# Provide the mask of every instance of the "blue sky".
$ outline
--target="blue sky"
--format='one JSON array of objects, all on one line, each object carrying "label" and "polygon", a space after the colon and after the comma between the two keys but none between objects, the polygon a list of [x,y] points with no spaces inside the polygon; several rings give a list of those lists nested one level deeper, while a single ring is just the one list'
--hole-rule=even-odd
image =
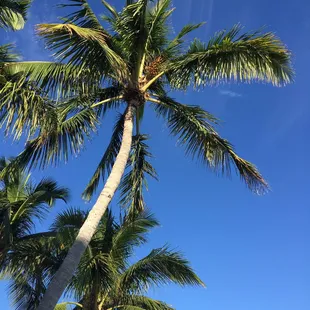
[{"label": "blue sky", "polygon": [[[310,2],[306,0],[287,1],[253,0],[175,0],[173,5],[177,8],[173,16],[173,25],[176,32],[184,23],[207,21],[205,26],[194,34],[205,41],[215,32],[239,22],[249,31],[266,25],[266,30],[276,32],[293,52],[293,62],[296,72],[295,83],[284,88],[274,88],[269,85],[223,85],[206,89],[197,93],[192,92],[173,94],[179,101],[202,106],[223,120],[220,130],[221,134],[232,142],[239,154],[257,165],[272,186],[272,192],[265,196],[254,196],[235,176],[230,180],[216,176],[199,164],[186,157],[163,124],[156,119],[151,111],[146,112],[142,131],[151,135],[150,147],[155,156],[153,163],[159,174],[160,182],[150,182],[147,203],[161,223],[161,227],[154,230],[146,247],[137,252],[138,258],[150,249],[167,243],[185,253],[194,268],[207,285],[206,289],[169,286],[151,291],[152,296],[165,301],[180,310],[196,308],[215,310],[292,310],[310,310],[310,234],[309,181],[310,169],[309,156],[310,106],[309,58],[310,52]],[[91,206],[80,199],[80,194],[91,175],[109,139],[114,118],[110,116],[104,120],[99,132],[78,158],[72,158],[68,163],[56,168],[33,172],[34,179],[38,180],[43,176],[51,176],[72,190],[71,205],[87,208]],[[14,41],[26,60],[48,59],[50,53],[43,50],[43,45],[34,36],[33,25],[42,22],[55,22],[62,12],[53,8],[54,0],[35,0],[30,12],[29,22],[24,30],[16,33],[3,33],[0,43]],[[21,141],[18,145],[0,135],[0,149],[2,155],[15,155],[24,147]],[[0,287],[1,309],[9,309],[3,282]],[[91,0],[95,13],[101,13],[103,8],[98,0]],[[66,207],[59,203],[51,212],[47,222],[59,211]],[[120,7],[122,1],[110,1]],[[113,202],[114,211],[118,211],[117,203]]]}]

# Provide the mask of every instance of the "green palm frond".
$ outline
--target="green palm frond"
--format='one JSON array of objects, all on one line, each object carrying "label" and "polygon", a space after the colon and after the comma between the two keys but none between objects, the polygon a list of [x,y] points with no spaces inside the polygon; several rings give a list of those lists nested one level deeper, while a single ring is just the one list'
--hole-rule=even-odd
[{"label": "green palm frond", "polygon": [[73,308],[70,306],[74,306],[74,309],[83,309],[83,306],[81,304],[74,302],[62,302],[64,303],[57,304],[54,310],[69,310]]},{"label": "green palm frond", "polygon": [[139,76],[140,67],[143,61],[143,54],[147,37],[147,31],[146,18],[147,7],[149,0],[140,0],[126,6],[119,15],[115,22],[114,26],[114,30],[118,36],[118,49],[122,50],[122,54],[125,59],[127,59],[132,66],[132,76],[137,80]]},{"label": "green palm frond", "polygon": [[124,260],[128,259],[132,253],[134,248],[143,244],[147,241],[146,236],[150,229],[155,227],[159,225],[159,223],[154,217],[154,216],[146,211],[138,213],[134,218],[127,216],[122,224],[119,228],[114,234],[112,241],[112,246],[109,255],[112,262],[114,262],[120,266],[122,266]]},{"label": "green palm frond", "polygon": [[5,63],[2,69],[3,75],[8,79],[17,75],[17,74],[21,74],[26,77],[28,82],[34,83],[37,87],[58,97],[63,96],[68,94],[73,95],[74,93],[82,90],[85,95],[97,88],[100,82],[100,79],[98,71],[86,69],[82,69],[81,67],[72,65],[59,63],[38,61],[38,62],[31,61],[23,62],[15,62]]},{"label": "green palm frond", "polygon": [[85,139],[90,137],[90,133],[96,131],[96,125],[98,124],[98,120],[95,111],[88,107],[79,107],[79,102],[72,100],[69,105],[64,103],[52,110],[52,118],[45,120],[37,137],[27,143],[23,152],[22,152],[16,157],[15,164],[24,167],[28,165],[33,168],[38,165],[42,168],[49,164],[56,164],[61,160],[67,161],[69,154],[77,155],[83,147],[85,142]]},{"label": "green palm frond", "polygon": [[180,253],[171,251],[166,247],[152,250],[151,253],[131,266],[121,275],[119,284],[122,289],[137,292],[145,292],[149,287],[153,285],[157,286],[163,284],[167,284],[172,282],[182,286],[185,285],[200,285],[204,286],[204,284],[194,272],[189,265],[189,263]]},{"label": "green palm frond", "polygon": [[88,200],[92,197],[96,190],[99,184],[101,178],[103,178],[110,173],[116,157],[120,148],[123,131],[124,119],[125,113],[120,115],[119,115],[115,125],[114,130],[112,134],[110,142],[101,160],[86,188],[83,193],[83,197]]},{"label": "green palm frond", "polygon": [[19,30],[23,28],[25,23],[28,8],[29,8],[32,1],[33,0],[1,0],[0,5],[0,28],[4,28],[14,30]]},{"label": "green palm frond", "polygon": [[113,20],[114,19],[118,18],[118,12],[116,10],[111,4],[104,0],[101,0],[102,3],[112,16]]},{"label": "green palm frond", "polygon": [[18,309],[33,309],[37,307],[46,289],[46,286],[50,279],[51,273],[56,271],[54,266],[58,259],[55,256],[55,251],[52,251],[53,247],[51,241],[43,239],[32,240],[32,239],[14,244],[7,256],[5,261],[1,263],[1,276],[9,279],[9,292],[13,305]]},{"label": "green palm frond", "polygon": [[28,81],[26,77],[20,74],[17,74],[6,80],[4,85],[0,89],[0,128],[3,127],[6,134],[13,133],[15,139],[19,139],[24,132],[29,137],[33,135],[42,123],[42,121],[47,122],[54,118],[53,107],[54,102],[47,98],[45,94],[32,83]]},{"label": "green palm frond", "polygon": [[174,309],[165,303],[161,301],[150,298],[145,296],[139,295],[135,295],[122,296],[121,297],[115,300],[105,303],[105,307],[109,309],[115,308],[125,310],[174,310]]},{"label": "green palm frond", "polygon": [[2,86],[2,81],[4,77],[2,77],[3,75],[3,63],[16,61],[19,59],[19,55],[13,53],[15,47],[14,44],[3,44],[5,45],[0,45],[0,86]]},{"label": "green palm frond", "polygon": [[132,216],[141,213],[145,208],[145,204],[143,196],[143,190],[147,188],[147,184],[146,175],[151,177],[157,179],[157,174],[155,170],[147,159],[152,157],[151,153],[149,152],[147,144],[145,143],[148,138],[146,135],[138,135],[133,137],[133,141],[132,148],[128,164],[129,171],[125,174],[123,178],[119,188],[121,193],[120,205],[128,210],[128,214]]},{"label": "green palm frond", "polygon": [[149,58],[154,57],[154,53],[157,57],[161,50],[163,50],[167,43],[167,39],[166,38],[169,31],[169,28],[167,24],[167,20],[174,10],[175,9],[168,9],[171,5],[171,0],[159,0],[155,5],[147,10],[146,15],[146,26],[145,24],[146,32],[146,37],[142,53],[142,58],[140,70],[139,74],[141,75],[143,71],[145,62]]},{"label": "green palm frond", "polygon": [[184,42],[184,37],[191,32],[199,28],[206,23],[201,22],[203,23],[193,24],[189,24],[185,25],[174,39],[169,42],[167,49],[164,53],[169,55],[171,52],[176,53],[181,51],[180,49],[182,46]]},{"label": "green palm frond", "polygon": [[185,88],[193,82],[196,87],[219,82],[239,81],[241,82],[260,81],[269,82],[277,86],[284,85],[292,81],[293,75],[290,62],[290,53],[283,43],[272,33],[266,33],[256,32],[240,34],[241,29],[241,25],[236,25],[229,31],[222,31],[216,34],[207,45],[196,39],[190,46],[188,52],[173,61],[170,68],[169,76],[171,85],[177,88]]},{"label": "green palm frond", "polygon": [[185,146],[186,152],[208,164],[210,168],[230,175],[231,170],[231,166],[234,166],[242,179],[250,189],[257,193],[264,193],[269,187],[254,165],[238,156],[233,149],[232,145],[226,140],[220,137],[211,124],[217,121],[213,116],[199,107],[183,105],[168,97],[159,97],[159,100],[151,100],[157,103],[155,109],[159,115],[164,117],[167,121],[168,126],[172,135],[177,136],[180,144]]},{"label": "green palm frond", "polygon": [[52,50],[55,50],[54,56],[61,61],[63,60],[67,60],[69,65],[77,65],[84,69],[97,70],[103,74],[109,76],[109,74],[115,74],[122,80],[123,76],[127,74],[126,70],[126,65],[122,59],[113,49],[111,45],[111,38],[105,31],[94,28],[86,28],[66,23],[68,24],[43,24],[37,25],[37,34],[44,39],[47,47]]},{"label": "green palm frond", "polygon": [[70,207],[57,215],[50,228],[51,231],[60,232],[64,229],[71,228],[78,231],[83,224],[86,218],[88,213],[78,208],[76,208]]},{"label": "green palm frond", "polygon": [[85,28],[99,29],[101,30],[103,29],[98,19],[93,11],[90,6],[87,0],[69,0],[69,4],[62,4],[58,6],[63,8],[70,7],[76,7],[79,9],[63,18],[63,20],[67,23],[75,24],[76,25]]}]

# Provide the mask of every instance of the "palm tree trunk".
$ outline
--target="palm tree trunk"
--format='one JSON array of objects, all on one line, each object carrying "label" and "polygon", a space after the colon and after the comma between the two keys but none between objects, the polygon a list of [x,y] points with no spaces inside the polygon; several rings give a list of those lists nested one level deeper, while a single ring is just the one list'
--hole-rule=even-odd
[{"label": "palm tree trunk", "polygon": [[125,170],[129,156],[132,142],[133,126],[133,119],[136,105],[129,103],[128,107],[125,113],[124,128],[121,146],[110,174],[103,189],[88,216],[86,220],[81,228],[75,241],[68,253],[62,264],[54,276],[46,291],[46,292],[37,310],[53,310],[73,275],[79,263],[82,256],[95,232],[98,225],[118,187]]}]

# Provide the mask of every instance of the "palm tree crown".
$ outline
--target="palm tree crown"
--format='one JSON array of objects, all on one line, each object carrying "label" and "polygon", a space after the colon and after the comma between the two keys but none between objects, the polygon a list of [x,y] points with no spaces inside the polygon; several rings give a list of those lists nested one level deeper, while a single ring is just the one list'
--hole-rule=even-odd
[{"label": "palm tree crown", "polygon": [[[146,103],[161,117],[166,121],[172,135],[178,137],[179,144],[184,145],[187,152],[199,158],[213,169],[230,174],[230,167],[234,166],[249,188],[257,192],[263,192],[268,186],[254,166],[237,155],[229,142],[219,136],[214,127],[218,120],[200,107],[182,104],[168,96],[167,89],[182,90],[192,85],[197,88],[223,81],[260,81],[269,82],[277,86],[290,82],[292,78],[292,70],[290,66],[290,54],[282,42],[271,33],[254,32],[241,34],[241,28],[238,24],[229,31],[222,31],[214,35],[207,44],[197,40],[187,44],[185,37],[188,33],[202,26],[202,24],[186,25],[174,39],[170,39],[168,20],[173,11],[170,0],[161,0],[152,5],[147,0],[129,1],[122,11],[118,13],[107,1],[102,1],[107,13],[102,18],[107,27],[99,22],[86,0],[71,0],[66,6],[77,7],[77,11],[67,16],[63,24],[41,24],[37,26],[37,33],[46,41],[46,46],[54,51],[54,55],[59,62],[32,62],[8,63],[3,71],[10,77],[22,72],[25,74],[17,81],[6,83],[1,92],[1,107],[5,114],[3,122],[7,129],[12,128],[18,138],[26,127],[34,138],[30,140],[26,149],[20,156],[20,161],[35,164],[39,162],[43,165],[63,159],[67,160],[69,152],[78,153],[88,136],[94,131],[107,110],[120,107],[131,102],[135,109],[136,129],[139,134],[141,120]],[[100,179],[114,162],[119,146],[119,141],[111,141],[108,151],[109,158],[100,162],[84,193],[86,198],[91,198]],[[30,85],[25,93],[14,93],[17,83]],[[47,90],[51,94],[58,94],[57,100],[42,95],[43,90]],[[121,139],[122,127],[119,123],[115,135]],[[9,105],[15,97],[15,105]],[[16,114],[18,118],[9,117]]]},{"label": "palm tree crown", "polygon": [[[20,171],[14,173],[5,175],[0,181],[0,256],[2,260],[11,247],[15,244],[35,236],[33,234],[35,220],[43,220],[49,207],[53,206],[57,200],[67,200],[69,195],[66,188],[58,186],[56,182],[50,179],[43,179],[37,185],[30,181],[30,174],[26,174]],[[0,157],[0,171],[4,170],[10,161]]]},{"label": "palm tree crown", "polygon": [[[145,257],[132,264],[132,255],[136,247],[146,242],[148,231],[159,223],[149,214],[144,212],[132,219],[125,217],[118,223],[109,210],[102,220],[86,251],[83,256],[78,268],[67,289],[66,297],[74,297],[85,310],[121,309],[125,308],[129,310],[139,309],[143,310],[173,310],[165,303],[145,296],[149,287],[170,283],[175,283],[182,286],[187,285],[203,285],[203,283],[190,267],[188,262],[180,253],[170,250],[166,247],[153,250]],[[75,208],[71,208],[58,215],[51,227],[50,232],[55,233],[55,237],[44,237],[40,239],[28,240],[24,245],[16,246],[10,257],[10,263],[6,271],[12,272],[11,294],[17,306],[27,310],[37,306],[45,291],[46,285],[71,246],[79,229],[87,217],[87,213]]]}]

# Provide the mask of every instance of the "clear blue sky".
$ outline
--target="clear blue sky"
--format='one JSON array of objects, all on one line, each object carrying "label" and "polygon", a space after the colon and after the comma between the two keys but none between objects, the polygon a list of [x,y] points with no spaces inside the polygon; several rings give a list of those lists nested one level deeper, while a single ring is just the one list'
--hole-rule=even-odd
[{"label": "clear blue sky", "polygon": [[[310,149],[310,106],[309,56],[310,52],[310,4],[308,0],[283,1],[261,0],[175,0],[176,11],[173,16],[173,24],[176,31],[186,22],[208,21],[206,26],[194,34],[206,41],[213,32],[229,27],[238,22],[244,25],[246,30],[252,30],[264,25],[283,39],[293,53],[293,60],[297,75],[295,83],[284,88],[274,88],[269,85],[224,85],[196,93],[176,94],[176,98],[184,103],[199,104],[223,120],[220,132],[234,144],[239,154],[257,165],[268,180],[273,191],[266,196],[258,197],[248,191],[236,176],[230,180],[215,176],[204,167],[184,157],[183,149],[176,147],[176,141],[169,136],[166,127],[156,119],[150,110],[146,114],[142,131],[151,135],[151,150],[155,156],[154,163],[160,177],[160,182],[151,182],[147,198],[148,205],[163,225],[153,231],[146,250],[168,243],[184,252],[197,272],[207,285],[207,289],[188,288],[182,289],[171,285],[151,291],[152,296],[163,300],[180,310],[197,309],[224,310],[310,310],[310,226],[309,183],[310,167],[309,155]],[[109,117],[103,123],[99,133],[78,158],[72,158],[68,164],[41,172],[36,171],[32,174],[38,181],[42,175],[52,176],[72,190],[72,204],[86,208],[91,207],[80,199],[80,194],[91,175],[109,139],[113,117]],[[31,10],[28,24],[24,30],[14,34],[1,32],[0,43],[14,41],[26,60],[46,59],[48,54],[43,49],[43,44],[34,37],[33,25],[42,22],[52,22],[63,13],[52,8],[52,0],[35,0]],[[23,148],[22,142],[16,145],[0,136],[1,155],[15,155]],[[0,284],[1,309],[7,309],[4,284]],[[93,7],[97,14],[103,12],[99,0],[92,0]],[[65,206],[60,204],[53,209],[47,222]],[[145,253],[145,249],[137,253],[138,258]],[[123,1],[112,0],[120,6]],[[115,201],[114,210],[119,211]]]}]

